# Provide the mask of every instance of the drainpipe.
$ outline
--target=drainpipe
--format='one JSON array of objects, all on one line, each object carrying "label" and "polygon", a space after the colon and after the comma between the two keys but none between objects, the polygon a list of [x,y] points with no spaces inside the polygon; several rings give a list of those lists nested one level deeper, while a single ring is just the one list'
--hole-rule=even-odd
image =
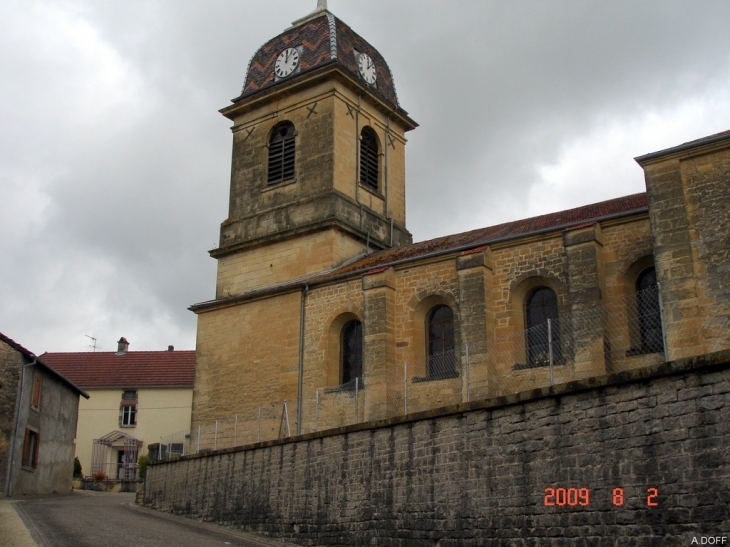
[{"label": "drainpipe", "polygon": [[388,116],[386,122],[386,136],[384,144],[384,185],[385,207],[385,216],[391,220],[390,231],[390,245],[392,248],[393,234],[393,219],[389,213],[389,201],[388,158],[388,147],[389,149],[388,140],[391,132],[390,129],[390,120],[392,115],[395,111],[395,107],[392,112]]},{"label": "drainpipe", "polygon": [[304,348],[305,305],[305,301],[308,290],[308,284],[305,283],[304,289],[301,294],[300,315],[299,351],[298,378],[298,392],[297,415],[297,435],[301,435],[303,396],[303,370]]},{"label": "drainpipe", "polygon": [[20,382],[20,386],[18,402],[16,409],[16,415],[14,429],[14,433],[11,445],[10,457],[7,488],[6,492],[8,497],[12,496],[13,471],[15,462],[16,446],[21,409],[21,405],[23,404],[23,398],[24,376],[25,368],[36,365],[37,361],[37,357],[34,354],[32,363],[25,365],[21,368]]},{"label": "drainpipe", "polygon": [[[362,91],[358,96],[358,107],[355,118],[356,123],[355,148],[356,172],[355,188],[356,192],[356,202],[360,203],[359,198],[359,191],[360,169],[360,143],[359,120],[359,116],[361,109],[361,105]],[[362,222],[362,209],[361,211],[361,224]]]}]

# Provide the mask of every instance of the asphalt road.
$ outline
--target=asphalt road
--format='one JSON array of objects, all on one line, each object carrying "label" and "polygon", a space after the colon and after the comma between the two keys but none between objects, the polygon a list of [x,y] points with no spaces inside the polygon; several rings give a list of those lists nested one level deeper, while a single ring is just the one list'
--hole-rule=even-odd
[{"label": "asphalt road", "polygon": [[284,543],[255,536],[224,527],[165,514],[134,506],[134,493],[76,492],[70,495],[19,501],[13,504],[39,547],[188,547],[221,547],[228,546],[259,547],[284,546]]}]

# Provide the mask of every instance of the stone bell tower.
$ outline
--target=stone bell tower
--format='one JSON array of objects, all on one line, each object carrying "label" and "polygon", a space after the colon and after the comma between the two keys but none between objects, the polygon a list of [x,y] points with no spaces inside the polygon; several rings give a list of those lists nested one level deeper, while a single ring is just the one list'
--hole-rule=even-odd
[{"label": "stone bell tower", "polygon": [[379,52],[326,9],[326,2],[320,1],[317,9],[262,46],[250,61],[242,94],[220,112],[233,122],[233,148],[228,218],[222,223],[219,246],[210,253],[218,262],[216,300],[237,296],[249,291],[329,270],[368,252],[411,243],[412,239],[405,225],[405,133],[418,126],[399,105],[391,72]]}]

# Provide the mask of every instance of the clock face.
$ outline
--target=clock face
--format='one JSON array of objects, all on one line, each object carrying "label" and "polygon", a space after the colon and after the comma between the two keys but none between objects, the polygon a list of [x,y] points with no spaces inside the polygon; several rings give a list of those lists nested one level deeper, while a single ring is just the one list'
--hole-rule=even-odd
[{"label": "clock face", "polygon": [[281,78],[288,76],[295,71],[299,64],[299,52],[293,48],[286,48],[278,57],[275,64],[275,75]]},{"label": "clock face", "polygon": [[376,71],[374,63],[372,59],[368,55],[364,54],[360,54],[358,60],[358,67],[360,74],[367,83],[371,85],[375,83],[376,79]]}]

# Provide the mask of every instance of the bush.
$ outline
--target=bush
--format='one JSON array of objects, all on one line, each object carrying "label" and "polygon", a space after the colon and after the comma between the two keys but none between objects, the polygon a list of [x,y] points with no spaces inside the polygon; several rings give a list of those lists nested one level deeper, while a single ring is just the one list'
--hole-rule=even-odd
[{"label": "bush", "polygon": [[75,457],[74,462],[73,477],[77,479],[82,479],[83,477],[82,467],[78,457]]},{"label": "bush", "polygon": [[139,457],[138,462],[139,469],[138,470],[140,480],[145,478],[146,471],[148,464],[148,457],[147,455],[143,455]]}]

